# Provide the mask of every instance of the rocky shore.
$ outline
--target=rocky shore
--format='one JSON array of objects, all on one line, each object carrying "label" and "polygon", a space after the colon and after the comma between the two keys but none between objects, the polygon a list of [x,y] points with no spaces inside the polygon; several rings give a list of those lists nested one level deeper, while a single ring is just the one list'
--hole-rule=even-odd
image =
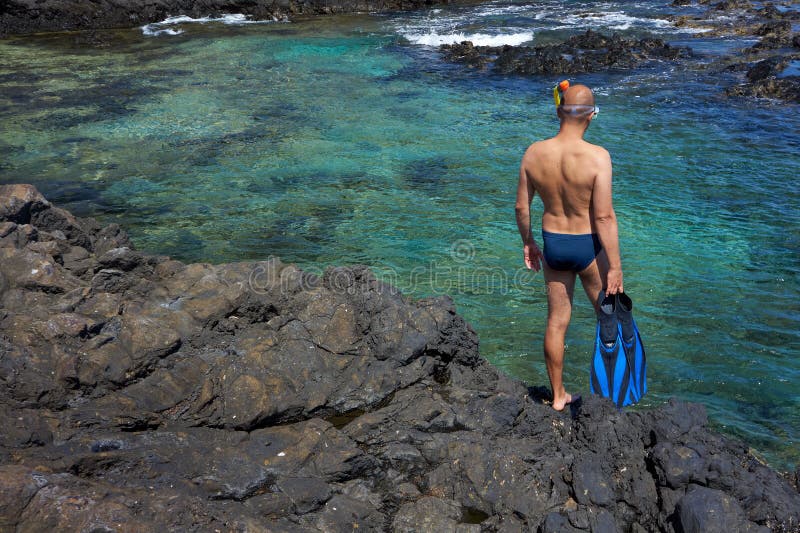
[{"label": "rocky shore", "polygon": [[264,262],[189,265],[136,251],[122,228],[76,217],[50,204],[32,185],[0,185],[0,465],[0,531],[411,531],[674,532],[800,531],[800,499],[795,480],[782,477],[755,459],[744,445],[708,430],[704,407],[674,401],[655,410],[619,412],[608,401],[589,396],[569,413],[556,413],[542,402],[542,393],[498,372],[479,355],[477,336],[446,297],[411,301],[376,279],[366,267],[330,268],[319,278],[272,257]]},{"label": "rocky shore", "polygon": [[469,41],[439,47],[445,60],[464,64],[470,68],[490,70],[499,74],[534,75],[563,75],[637,68],[653,61],[667,61],[680,62],[697,69],[712,69],[721,73],[741,72],[740,82],[724,89],[728,96],[749,96],[771,98],[800,103],[800,76],[784,72],[791,64],[800,61],[800,33],[792,31],[793,25],[800,24],[800,10],[788,9],[780,10],[770,3],[758,8],[746,1],[729,1],[714,3],[703,1],[694,4],[690,1],[677,0],[672,4],[678,9],[696,9],[703,6],[704,12],[694,15],[675,15],[674,20],[677,26],[706,30],[701,35],[726,36],[748,36],[758,41],[754,45],[708,64],[692,65],[692,52],[690,48],[672,46],[657,38],[630,39],[617,34],[607,35],[590,30],[584,34],[573,36],[561,43],[542,46],[475,46]]},{"label": "rocky shore", "polygon": [[[453,0],[206,0],[197,2],[185,0],[95,0],[91,2],[76,0],[8,0],[0,4],[0,38],[10,35],[49,31],[124,28],[140,26],[178,15],[197,17],[217,16],[228,13],[241,13],[258,20],[273,20],[334,13],[375,12],[416,9],[436,4],[447,4]],[[786,70],[800,61],[800,33],[793,30],[800,22],[800,12],[791,2],[778,7],[770,2],[754,4],[746,0],[711,1],[673,0],[672,5],[676,10],[673,20],[676,26],[705,30],[702,35],[751,37],[758,43],[738,51],[710,64],[702,62],[693,68],[715,69],[721,73],[739,73],[739,81],[722,89],[726,95],[773,98],[800,103],[800,76]],[[470,68],[490,69],[501,74],[528,75],[564,75],[616,69],[636,68],[649,61],[679,61],[692,68],[690,49],[685,47],[673,47],[657,38],[631,39],[589,31],[558,44],[543,46],[513,46],[491,47],[474,46],[470,41],[440,47],[445,60],[467,64]]]},{"label": "rocky shore", "polygon": [[628,69],[637,67],[648,61],[659,60],[674,60],[691,56],[689,48],[671,47],[662,40],[653,38],[637,39],[626,39],[616,34],[609,36],[588,29],[585,34],[573,36],[560,44],[541,46],[475,46],[469,41],[440,47],[446,60],[453,62],[461,62],[475,68],[483,68],[492,63],[494,71],[503,74],[536,75],[543,74],[573,74],[602,71],[612,69]]},{"label": "rocky shore", "polygon": [[170,16],[186,15],[197,18],[233,13],[245,14],[256,20],[278,20],[290,17],[339,13],[374,12],[415,9],[434,4],[448,4],[449,0],[202,0],[94,0],[90,2],[78,0],[4,0],[0,5],[0,38],[10,35],[52,31],[129,28],[161,21]]},{"label": "rocky shore", "polygon": [[[700,0],[697,5],[706,7],[701,14],[675,16],[676,25],[711,30],[705,35],[722,36],[739,36],[750,37],[757,42],[750,47],[739,50],[712,65],[721,72],[740,72],[744,74],[740,83],[726,88],[725,93],[730,96],[745,96],[771,98],[800,103],[800,76],[786,73],[786,69],[792,62],[800,61],[800,33],[792,29],[800,23],[800,13],[795,2],[788,2],[778,7],[770,2],[755,4],[747,0],[726,0],[719,2]],[[692,2],[685,0],[675,0],[673,5],[692,8]]]}]

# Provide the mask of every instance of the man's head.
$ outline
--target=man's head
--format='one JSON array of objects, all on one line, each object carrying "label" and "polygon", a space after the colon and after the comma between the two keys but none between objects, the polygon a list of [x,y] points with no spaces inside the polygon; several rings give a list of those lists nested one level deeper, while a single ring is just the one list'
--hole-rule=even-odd
[{"label": "man's head", "polygon": [[586,86],[581,84],[577,84],[566,89],[563,93],[560,104],[557,109],[557,113],[562,122],[575,123],[586,123],[587,128],[589,123],[596,114],[595,100],[592,91]]}]

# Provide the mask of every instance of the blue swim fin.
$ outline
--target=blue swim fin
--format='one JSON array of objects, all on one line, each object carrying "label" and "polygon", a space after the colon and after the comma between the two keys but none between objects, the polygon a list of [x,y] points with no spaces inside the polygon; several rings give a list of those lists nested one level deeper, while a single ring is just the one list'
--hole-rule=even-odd
[{"label": "blue swim fin", "polygon": [[633,305],[631,299],[625,293],[619,293],[617,300],[616,311],[619,322],[621,337],[631,371],[637,402],[647,393],[647,381],[646,370],[647,365],[645,350],[640,333],[632,314]]},{"label": "blue swim fin", "polygon": [[[590,384],[591,392],[611,399],[619,408],[636,403],[640,397],[636,384],[631,357],[635,357],[635,350],[626,350],[619,313],[620,301],[617,295],[605,296],[602,291],[599,297],[600,301],[596,334],[594,355],[592,360],[590,374]],[[630,314],[630,306],[625,317],[627,333],[631,321],[627,321]],[[622,304],[629,303],[629,299]]]}]

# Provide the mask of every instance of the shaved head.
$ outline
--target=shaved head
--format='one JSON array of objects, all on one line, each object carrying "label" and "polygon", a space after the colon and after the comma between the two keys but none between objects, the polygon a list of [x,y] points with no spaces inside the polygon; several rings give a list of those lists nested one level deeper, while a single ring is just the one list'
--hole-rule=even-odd
[{"label": "shaved head", "polygon": [[575,122],[587,122],[587,126],[595,110],[594,106],[595,104],[594,96],[590,88],[581,84],[577,84],[568,88],[563,94],[562,102],[558,109],[558,115],[562,121]]},{"label": "shaved head", "polygon": [[577,84],[569,87],[564,93],[563,104],[566,105],[579,105],[594,106],[594,96],[590,88],[581,84]]}]

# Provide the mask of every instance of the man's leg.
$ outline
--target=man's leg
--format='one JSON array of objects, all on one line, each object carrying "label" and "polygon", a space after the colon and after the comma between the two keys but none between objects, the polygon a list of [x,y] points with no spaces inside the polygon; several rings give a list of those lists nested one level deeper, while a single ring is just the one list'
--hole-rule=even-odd
[{"label": "man's leg", "polygon": [[545,262],[543,269],[547,288],[548,306],[548,314],[546,330],[544,340],[544,354],[547,369],[553,393],[553,408],[560,411],[573,399],[566,391],[563,382],[564,343],[566,331],[570,321],[575,282],[575,273],[568,271],[559,271],[551,269]]},{"label": "man's leg", "polygon": [[597,312],[599,311],[598,304],[598,296],[601,290],[605,288],[609,265],[605,250],[601,250],[593,262],[585,269],[579,273],[582,285],[586,293],[589,300],[592,304]]}]

